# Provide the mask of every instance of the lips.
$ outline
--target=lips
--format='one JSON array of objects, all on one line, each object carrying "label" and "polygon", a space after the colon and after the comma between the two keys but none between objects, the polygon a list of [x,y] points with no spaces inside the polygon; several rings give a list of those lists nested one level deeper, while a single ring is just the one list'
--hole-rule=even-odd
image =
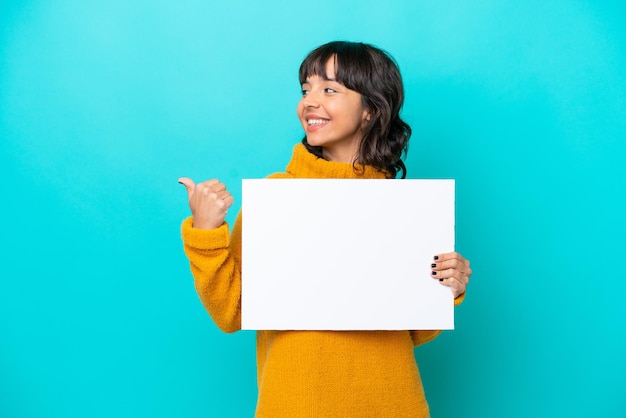
[{"label": "lips", "polygon": [[307,132],[313,132],[322,128],[331,120],[324,118],[318,115],[311,114],[306,116],[305,117],[307,128]]}]

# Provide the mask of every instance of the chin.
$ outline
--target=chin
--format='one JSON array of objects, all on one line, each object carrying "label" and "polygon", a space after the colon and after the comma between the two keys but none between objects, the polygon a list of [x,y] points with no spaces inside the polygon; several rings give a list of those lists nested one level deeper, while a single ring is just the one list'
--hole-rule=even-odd
[{"label": "chin", "polygon": [[316,147],[320,147],[324,145],[324,141],[321,141],[313,139],[307,136],[307,143],[311,146]]}]

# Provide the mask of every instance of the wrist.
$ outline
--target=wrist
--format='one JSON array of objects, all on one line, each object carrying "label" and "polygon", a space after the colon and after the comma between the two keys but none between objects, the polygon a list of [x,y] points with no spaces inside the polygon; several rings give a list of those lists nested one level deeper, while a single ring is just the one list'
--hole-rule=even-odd
[{"label": "wrist", "polygon": [[223,221],[222,221],[218,224],[219,223],[200,219],[196,220],[195,217],[192,222],[192,227],[196,229],[207,230],[211,230],[219,228],[223,223]]}]

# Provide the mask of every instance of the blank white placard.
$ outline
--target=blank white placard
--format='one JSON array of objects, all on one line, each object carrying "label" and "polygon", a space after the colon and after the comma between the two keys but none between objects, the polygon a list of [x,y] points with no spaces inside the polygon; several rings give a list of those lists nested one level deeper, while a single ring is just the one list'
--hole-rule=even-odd
[{"label": "blank white placard", "polygon": [[434,254],[454,251],[454,180],[245,179],[242,184],[242,329],[305,330],[409,330],[454,328],[454,310],[451,290],[432,278],[430,266]]}]

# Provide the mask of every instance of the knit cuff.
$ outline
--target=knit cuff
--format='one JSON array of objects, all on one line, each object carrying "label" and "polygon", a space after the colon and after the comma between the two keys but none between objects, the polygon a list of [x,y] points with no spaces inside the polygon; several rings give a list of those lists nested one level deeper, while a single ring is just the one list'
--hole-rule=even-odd
[{"label": "knit cuff", "polygon": [[182,239],[185,245],[194,248],[201,250],[210,250],[224,248],[228,248],[229,244],[229,228],[227,223],[225,221],[219,228],[208,230],[193,228],[193,217],[189,217],[183,221],[181,228]]},{"label": "knit cuff", "polygon": [[463,293],[454,299],[454,305],[455,307],[461,304],[465,298],[466,292],[463,292]]}]

